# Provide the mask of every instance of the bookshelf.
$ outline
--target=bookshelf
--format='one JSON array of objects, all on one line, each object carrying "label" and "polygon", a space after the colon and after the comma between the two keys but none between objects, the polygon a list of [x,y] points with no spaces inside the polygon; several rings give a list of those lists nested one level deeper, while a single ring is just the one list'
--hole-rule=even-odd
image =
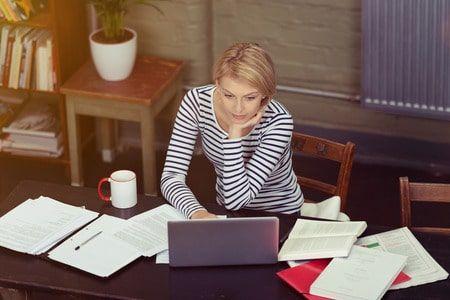
[{"label": "bookshelf", "polygon": [[[62,155],[56,158],[48,157],[38,157],[12,154],[4,152],[0,152],[0,157],[21,158],[65,165],[69,168],[70,164],[67,137],[65,98],[63,94],[59,91],[61,84],[86,61],[89,55],[88,34],[86,22],[86,10],[85,1],[75,0],[48,0],[46,8],[36,15],[25,21],[13,22],[5,20],[0,20],[0,25],[10,24],[20,26],[29,26],[29,27],[46,29],[50,31],[53,37],[54,48],[52,53],[56,80],[56,83],[53,91],[46,91],[34,89],[16,89],[25,91],[32,97],[47,98],[56,106],[62,134],[62,143],[64,147],[64,151]],[[3,89],[11,89],[7,87],[0,87],[0,91]]]}]

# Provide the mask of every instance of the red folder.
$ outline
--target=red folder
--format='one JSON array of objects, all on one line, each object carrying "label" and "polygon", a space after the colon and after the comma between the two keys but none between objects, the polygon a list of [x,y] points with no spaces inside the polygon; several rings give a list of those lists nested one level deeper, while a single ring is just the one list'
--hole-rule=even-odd
[{"label": "red folder", "polygon": [[[306,298],[315,300],[328,299],[326,298],[309,294],[310,287],[320,274],[324,270],[331,260],[332,259],[317,259],[301,265],[283,270],[277,273],[277,275],[300,293]],[[402,272],[401,272],[394,281],[392,285],[397,284],[410,280],[409,276]]]}]

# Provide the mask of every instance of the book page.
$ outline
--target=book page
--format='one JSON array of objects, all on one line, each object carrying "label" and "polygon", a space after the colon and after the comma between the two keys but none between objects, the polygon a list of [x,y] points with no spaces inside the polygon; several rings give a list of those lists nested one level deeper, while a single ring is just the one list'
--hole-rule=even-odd
[{"label": "book page", "polygon": [[123,228],[117,231],[114,236],[133,246],[141,251],[142,255],[150,257],[161,251],[168,249],[167,224],[168,220],[181,220],[185,219],[184,215],[173,207],[167,204],[165,204],[156,208],[135,216],[129,219],[129,223]]},{"label": "book page", "polygon": [[298,219],[295,224],[289,235],[289,238],[302,237],[320,237],[327,236],[352,235],[359,236],[367,227],[366,221],[340,222],[318,221],[310,220]]},{"label": "book page", "polygon": [[156,255],[156,258],[155,263],[158,264],[169,264],[169,252],[168,250],[164,250]]},{"label": "book page", "polygon": [[393,286],[392,289],[396,289],[423,284],[445,279],[448,277],[448,273],[439,265],[423,247],[407,227],[401,228],[361,238],[356,243],[356,244],[383,251],[394,253],[402,254],[408,257],[407,263],[403,271],[405,273],[411,277],[411,280],[404,283]]},{"label": "book page", "polygon": [[290,260],[314,259],[317,258],[326,258],[343,256],[347,256],[353,244],[356,240],[356,237],[352,236],[329,236],[331,237],[315,238],[289,238],[283,245],[279,253],[279,261]]}]

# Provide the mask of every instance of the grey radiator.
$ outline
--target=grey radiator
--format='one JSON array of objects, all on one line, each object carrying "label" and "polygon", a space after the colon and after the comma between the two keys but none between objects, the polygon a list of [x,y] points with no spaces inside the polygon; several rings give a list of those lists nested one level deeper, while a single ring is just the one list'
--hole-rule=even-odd
[{"label": "grey radiator", "polygon": [[450,120],[450,0],[363,0],[362,23],[362,54],[363,58],[362,99],[363,106],[388,112],[413,115]]}]

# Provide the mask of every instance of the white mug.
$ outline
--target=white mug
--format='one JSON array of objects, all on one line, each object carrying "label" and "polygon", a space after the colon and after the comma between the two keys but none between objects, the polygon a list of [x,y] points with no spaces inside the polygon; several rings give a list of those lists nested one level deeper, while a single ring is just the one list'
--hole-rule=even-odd
[{"label": "white mug", "polygon": [[[112,173],[109,177],[101,179],[98,184],[98,194],[101,199],[105,201],[111,201],[112,205],[117,208],[129,208],[134,206],[137,202],[136,176],[134,172],[127,170],[119,170]],[[111,196],[109,197],[104,195],[101,190],[101,185],[106,182],[109,182],[111,189]]]}]

